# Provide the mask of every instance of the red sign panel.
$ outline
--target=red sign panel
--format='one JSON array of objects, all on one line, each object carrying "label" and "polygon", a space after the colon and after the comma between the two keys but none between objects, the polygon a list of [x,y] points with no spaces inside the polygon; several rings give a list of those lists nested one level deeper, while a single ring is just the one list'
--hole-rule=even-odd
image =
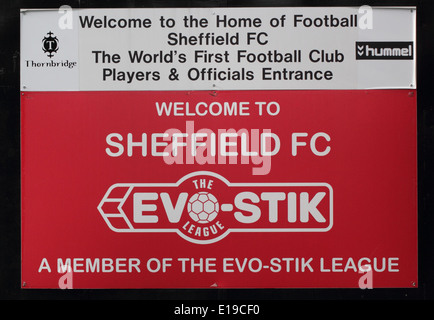
[{"label": "red sign panel", "polygon": [[22,273],[23,288],[57,288],[67,283],[72,288],[203,288],[214,287],[237,288],[357,288],[362,286],[369,272],[369,283],[374,287],[417,287],[417,241],[416,98],[413,90],[341,91],[306,91],[138,92],[24,92],[22,96]]}]

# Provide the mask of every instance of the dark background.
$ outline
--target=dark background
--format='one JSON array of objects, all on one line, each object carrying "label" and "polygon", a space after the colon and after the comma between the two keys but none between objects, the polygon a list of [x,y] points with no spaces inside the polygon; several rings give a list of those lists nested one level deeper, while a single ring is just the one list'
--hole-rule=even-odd
[{"label": "dark background", "polygon": [[[161,0],[76,0],[72,1],[38,0],[0,0],[0,184],[0,300],[106,300],[154,300],[147,307],[159,308],[161,303],[155,300],[172,300],[168,304],[172,306],[177,305],[177,300],[182,300],[191,305],[197,300],[215,305],[215,301],[223,301],[257,303],[272,304],[272,309],[280,308],[284,312],[288,305],[283,301],[294,300],[312,301],[317,300],[403,300],[432,300],[434,296],[434,242],[433,173],[430,167],[434,160],[434,53],[433,49],[434,35],[434,0],[410,1],[330,1],[238,0],[229,1],[217,0],[193,0],[189,1]],[[166,7],[262,7],[285,6],[417,6],[417,72],[418,124],[418,200],[419,288],[395,289],[248,289],[159,289],[127,290],[121,289],[101,290],[20,289],[20,249],[20,105],[19,94],[20,8],[58,8],[62,5],[68,5],[74,8],[122,8],[147,7],[151,8]],[[173,309],[169,307],[166,312],[173,313]]]}]

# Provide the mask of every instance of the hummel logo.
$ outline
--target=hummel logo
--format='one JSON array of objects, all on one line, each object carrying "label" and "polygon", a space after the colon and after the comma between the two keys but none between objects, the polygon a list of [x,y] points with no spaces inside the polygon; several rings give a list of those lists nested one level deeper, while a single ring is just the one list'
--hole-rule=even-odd
[{"label": "hummel logo", "polygon": [[413,42],[356,42],[356,60],[413,60]]}]

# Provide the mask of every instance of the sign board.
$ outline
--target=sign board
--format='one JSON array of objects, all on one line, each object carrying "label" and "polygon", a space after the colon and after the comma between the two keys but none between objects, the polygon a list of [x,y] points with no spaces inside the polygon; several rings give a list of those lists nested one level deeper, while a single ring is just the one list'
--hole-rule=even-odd
[{"label": "sign board", "polygon": [[417,287],[417,197],[415,43],[415,8],[354,8],[85,9],[71,10],[22,10],[21,20],[22,198],[22,286],[26,288],[300,288]]},{"label": "sign board", "polygon": [[415,88],[415,8],[378,9],[340,8],[229,8],[175,9],[84,9],[59,14],[58,10],[22,10],[21,49],[22,91],[99,91],[220,90],[355,89],[390,88]]}]

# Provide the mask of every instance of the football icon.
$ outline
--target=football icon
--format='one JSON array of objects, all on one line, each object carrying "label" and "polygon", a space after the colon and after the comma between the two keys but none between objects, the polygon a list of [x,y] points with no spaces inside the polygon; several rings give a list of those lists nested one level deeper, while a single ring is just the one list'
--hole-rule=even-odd
[{"label": "football icon", "polygon": [[219,204],[216,198],[213,194],[206,192],[198,192],[191,197],[188,202],[187,206],[187,210],[191,218],[196,222],[205,224],[210,222],[214,220],[217,216],[219,211]]}]

